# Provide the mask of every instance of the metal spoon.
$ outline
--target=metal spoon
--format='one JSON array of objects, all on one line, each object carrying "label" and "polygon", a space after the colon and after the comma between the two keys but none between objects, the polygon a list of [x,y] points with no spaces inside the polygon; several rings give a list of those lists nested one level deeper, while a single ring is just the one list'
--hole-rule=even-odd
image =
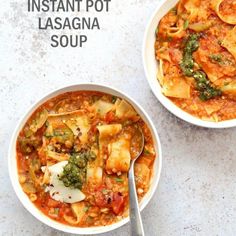
[{"label": "metal spoon", "polygon": [[[129,206],[130,226],[130,235],[133,236],[145,236],[141,217],[139,207],[137,195],[136,190],[135,180],[134,171],[134,164],[137,159],[141,154],[143,150],[144,146],[144,136],[142,131],[141,128],[137,128],[137,132],[132,136],[131,145],[131,156],[132,158],[128,175],[129,191]],[[139,150],[135,152],[133,156],[132,156],[132,145],[137,145],[137,142],[140,142],[139,149]],[[137,149],[135,148],[133,148],[133,149]]]}]

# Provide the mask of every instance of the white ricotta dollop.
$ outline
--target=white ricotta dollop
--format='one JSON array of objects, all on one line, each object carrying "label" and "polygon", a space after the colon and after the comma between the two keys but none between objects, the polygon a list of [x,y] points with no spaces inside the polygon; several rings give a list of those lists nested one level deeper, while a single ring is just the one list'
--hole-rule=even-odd
[{"label": "white ricotta dollop", "polygon": [[63,182],[59,180],[59,176],[61,175],[63,171],[63,167],[68,163],[67,161],[63,161],[48,167],[48,168],[50,175],[50,184],[47,188],[46,191],[49,191],[51,197],[56,200],[62,202],[69,203],[73,203],[81,201],[85,199],[85,194],[84,196],[83,192],[78,189],[74,189],[67,187],[64,186]]}]

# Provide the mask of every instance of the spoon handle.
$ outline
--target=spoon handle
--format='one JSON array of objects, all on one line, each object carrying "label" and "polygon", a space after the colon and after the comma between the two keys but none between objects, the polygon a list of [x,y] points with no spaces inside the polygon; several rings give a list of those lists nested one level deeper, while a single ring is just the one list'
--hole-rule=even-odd
[{"label": "spoon handle", "polygon": [[142,221],[139,209],[138,198],[137,198],[135,181],[134,172],[134,162],[132,162],[130,167],[128,180],[129,182],[129,206],[130,224],[130,235],[133,236],[143,236],[145,235],[144,232]]}]

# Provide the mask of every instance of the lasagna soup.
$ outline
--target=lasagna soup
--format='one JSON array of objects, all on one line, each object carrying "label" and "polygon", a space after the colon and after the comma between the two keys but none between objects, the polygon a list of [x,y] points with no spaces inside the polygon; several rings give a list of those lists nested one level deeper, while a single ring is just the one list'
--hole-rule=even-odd
[{"label": "lasagna soup", "polygon": [[155,52],[158,63],[158,79],[162,88],[163,94],[179,107],[185,111],[203,120],[212,121],[217,122],[236,118],[236,0],[180,0],[175,7],[168,12],[161,20],[157,28],[156,35]]},{"label": "lasagna soup", "polygon": [[139,150],[139,140],[135,140],[137,129],[142,129],[145,139],[145,146],[143,152],[135,164],[136,187],[139,200],[148,192],[153,169],[153,165],[156,155],[150,130],[131,105],[123,99],[103,93],[91,91],[77,91],[63,94],[49,100],[39,107],[28,120],[19,134],[17,141],[17,158],[19,181],[23,190],[36,207],[46,215],[56,221],[66,224],[80,227],[103,226],[111,224],[120,220],[128,215],[128,181],[127,176],[131,160]]}]

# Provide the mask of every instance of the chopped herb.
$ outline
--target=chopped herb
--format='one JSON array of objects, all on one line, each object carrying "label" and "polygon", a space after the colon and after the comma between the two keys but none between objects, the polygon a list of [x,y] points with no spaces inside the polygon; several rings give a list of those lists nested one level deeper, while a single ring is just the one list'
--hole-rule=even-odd
[{"label": "chopped herb", "polygon": [[116,96],[112,96],[112,103],[114,104],[116,102],[117,98]]},{"label": "chopped herb", "polygon": [[88,206],[87,206],[83,208],[83,211],[86,212],[88,211],[90,207]]},{"label": "chopped herb", "polygon": [[108,192],[108,190],[106,189],[102,189],[102,193],[105,194],[109,193]]},{"label": "chopped herb", "polygon": [[183,27],[184,31],[185,30],[187,29],[189,25],[189,21],[187,20],[185,20]]},{"label": "chopped herb", "polygon": [[115,178],[116,182],[123,182],[124,180],[120,178]]},{"label": "chopped herb", "polygon": [[222,62],[222,55],[220,54],[212,54],[208,57],[210,57],[211,61],[220,62]]},{"label": "chopped herb", "polygon": [[151,154],[150,151],[145,148],[144,150],[144,154],[147,155]]}]

